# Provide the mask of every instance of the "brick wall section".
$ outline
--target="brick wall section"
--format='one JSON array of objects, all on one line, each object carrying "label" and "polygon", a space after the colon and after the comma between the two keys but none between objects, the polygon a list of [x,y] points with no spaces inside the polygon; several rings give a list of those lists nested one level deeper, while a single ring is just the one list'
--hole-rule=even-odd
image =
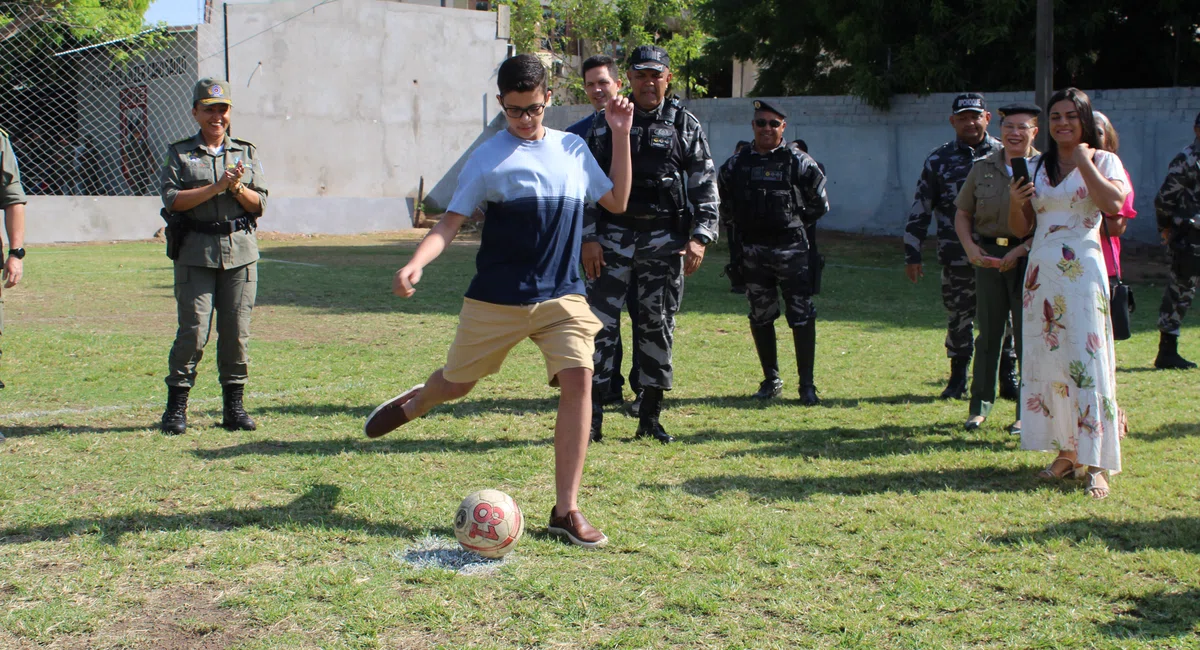
[{"label": "brick wall section", "polygon": [[[899,235],[911,204],[917,177],[928,152],[954,136],[947,120],[955,93],[939,93],[926,96],[902,95],[894,97],[889,111],[879,111],[850,96],[819,96],[766,98],[788,115],[788,139],[804,138],[812,154],[827,166],[830,198],[833,209],[821,226],[841,231]],[[1125,237],[1149,243],[1157,241],[1154,220],[1153,201],[1171,158],[1194,139],[1192,124],[1200,108],[1200,88],[1128,89],[1089,91],[1095,107],[1110,116],[1121,137],[1120,155],[1135,184],[1137,216]],[[752,99],[697,99],[686,104],[704,126],[718,164],[728,157],[739,139],[751,139]],[[556,107],[548,112],[547,125],[561,129],[591,112],[589,106]],[[984,93],[990,110],[1014,101],[1034,101],[1033,92]],[[994,114],[991,132],[998,136],[999,119]]]}]

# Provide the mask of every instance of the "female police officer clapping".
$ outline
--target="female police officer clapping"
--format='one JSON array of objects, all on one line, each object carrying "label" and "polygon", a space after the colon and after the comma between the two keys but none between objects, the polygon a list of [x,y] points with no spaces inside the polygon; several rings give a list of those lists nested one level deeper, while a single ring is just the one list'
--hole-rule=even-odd
[{"label": "female police officer clapping", "polygon": [[228,136],[232,107],[229,82],[208,78],[199,80],[194,89],[192,114],[200,129],[197,135],[169,144],[161,174],[161,193],[165,208],[169,211],[172,237],[181,237],[174,259],[174,289],[179,327],[169,356],[168,399],[160,428],[166,433],[177,434],[185,432],[187,401],[210,331],[215,310],[217,322],[217,361],[224,400],[222,426],[230,430],[254,430],[256,425],[243,408],[242,399],[247,376],[247,349],[251,312],[256,298],[258,250],[254,233],[257,218],[264,212],[268,192],[262,168],[252,142]]}]

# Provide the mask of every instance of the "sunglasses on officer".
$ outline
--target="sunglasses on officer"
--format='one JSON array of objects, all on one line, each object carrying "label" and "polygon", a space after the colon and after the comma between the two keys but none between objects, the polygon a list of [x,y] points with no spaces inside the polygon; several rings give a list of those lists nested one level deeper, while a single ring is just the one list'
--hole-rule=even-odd
[{"label": "sunglasses on officer", "polygon": [[520,119],[527,115],[531,117],[540,116],[544,111],[546,104],[542,103],[538,103],[524,107],[517,107],[504,105],[503,109],[508,118],[515,119]]},{"label": "sunglasses on officer", "polygon": [[765,119],[759,118],[752,121],[754,125],[759,128],[764,128],[769,125],[772,128],[778,128],[782,126],[783,122],[776,119]]}]

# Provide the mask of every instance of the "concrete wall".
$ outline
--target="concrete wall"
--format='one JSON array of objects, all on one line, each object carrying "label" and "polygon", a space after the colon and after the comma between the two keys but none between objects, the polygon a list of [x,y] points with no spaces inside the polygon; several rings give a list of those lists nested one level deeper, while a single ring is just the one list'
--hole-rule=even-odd
[{"label": "concrete wall", "polygon": [[[813,156],[826,165],[832,211],[820,221],[823,228],[852,232],[900,235],[911,205],[918,176],[928,152],[954,136],[948,120],[953,93],[924,96],[905,95],[894,97],[890,112],[880,112],[851,97],[807,97],[769,98],[770,102],[788,114],[788,139],[804,138]],[[1121,137],[1120,156],[1134,182],[1139,217],[1132,222],[1125,237],[1147,242],[1156,242],[1153,201],[1171,158],[1193,140],[1192,123],[1200,109],[1200,88],[1106,90],[1089,92],[1097,109],[1110,116]],[[730,156],[737,141],[752,139],[750,99],[704,99],[687,104],[703,124],[718,164]],[[547,124],[561,129],[591,112],[590,106],[555,107],[548,113]],[[985,93],[991,109],[1018,100],[1033,101],[1031,93]],[[994,115],[991,132],[998,137],[999,119]]]},{"label": "concrete wall", "polygon": [[[454,172],[500,114],[494,98],[496,69],[505,56],[507,41],[497,39],[497,13],[375,0],[343,0],[314,8],[307,0],[229,5],[230,78],[234,103],[232,132],[258,145],[273,196],[261,227],[285,232],[344,233],[410,228],[419,181],[423,175],[427,192]],[[29,243],[147,238],[161,226],[157,200],[110,197],[31,197]],[[220,55],[222,10],[213,10],[214,23],[198,27],[189,79],[158,79],[154,83],[181,84],[176,115],[163,117],[150,110],[152,124],[181,124],[173,134],[155,130],[152,150],[160,157],[166,142],[194,133],[190,115],[190,89],[197,76],[224,76],[224,57]],[[111,112],[110,129],[96,137],[116,138],[117,96],[126,85],[116,85],[93,110]],[[445,204],[453,182],[441,184]]]}]

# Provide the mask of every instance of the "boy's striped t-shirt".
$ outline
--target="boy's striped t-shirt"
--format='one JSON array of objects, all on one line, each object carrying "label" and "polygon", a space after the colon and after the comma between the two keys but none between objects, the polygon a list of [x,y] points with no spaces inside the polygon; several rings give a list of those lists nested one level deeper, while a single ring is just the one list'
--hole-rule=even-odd
[{"label": "boy's striped t-shirt", "polygon": [[469,217],[478,206],[486,212],[480,248],[476,261],[477,272],[466,293],[467,298],[498,304],[521,305],[537,303],[571,294],[586,294],[579,266],[584,207],[608,193],[614,187],[579,136],[546,128],[544,138],[534,141],[519,138],[504,130],[485,142],[471,155],[461,173],[448,211]]}]

